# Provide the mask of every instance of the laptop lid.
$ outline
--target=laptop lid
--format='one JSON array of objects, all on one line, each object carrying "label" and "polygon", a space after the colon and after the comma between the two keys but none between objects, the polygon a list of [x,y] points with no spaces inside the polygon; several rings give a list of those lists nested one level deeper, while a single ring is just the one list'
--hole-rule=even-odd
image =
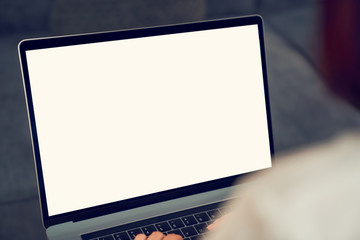
[{"label": "laptop lid", "polygon": [[262,21],[259,16],[245,17],[141,29],[25,40],[18,45],[23,76],[43,220],[45,227],[64,222],[80,220],[230,186],[240,176],[271,167],[271,157],[273,150]]}]

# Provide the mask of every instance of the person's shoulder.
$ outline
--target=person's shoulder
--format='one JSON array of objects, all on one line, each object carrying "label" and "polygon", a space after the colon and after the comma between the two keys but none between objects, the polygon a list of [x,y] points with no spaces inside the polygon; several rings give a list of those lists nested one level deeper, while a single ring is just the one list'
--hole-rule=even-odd
[{"label": "person's shoulder", "polygon": [[282,154],[276,157],[273,168],[263,176],[259,176],[260,184],[265,185],[272,185],[272,188],[278,188],[278,190],[297,191],[294,187],[301,188],[320,188],[319,184],[328,185],[340,181],[344,178],[348,179],[351,178],[358,183],[360,182],[360,174],[358,174],[360,170],[360,132],[339,135],[326,142],[321,143],[300,149],[296,151]]},{"label": "person's shoulder", "polygon": [[[335,138],[333,140],[291,153],[285,154],[277,159],[277,162],[272,169],[264,174],[255,176],[254,183],[237,191],[238,201],[234,206],[234,211],[238,217],[243,216],[251,217],[255,214],[271,231],[274,236],[286,235],[291,237],[296,232],[305,238],[316,239],[321,239],[332,236],[331,239],[335,239],[331,234],[344,237],[351,233],[358,233],[357,226],[351,224],[360,222],[360,206],[357,202],[360,202],[360,133],[358,134],[349,134]],[[349,222],[343,226],[338,220]]]},{"label": "person's shoulder", "polygon": [[289,208],[294,207],[299,203],[304,206],[310,207],[325,202],[325,198],[330,200],[325,205],[330,208],[338,201],[342,201],[347,198],[359,198],[360,202],[360,164],[360,132],[357,133],[345,134],[335,137],[327,142],[308,147],[292,152],[287,153],[277,157],[272,168],[264,173],[253,175],[250,184],[240,188],[235,194],[244,200],[246,199],[254,204],[260,204],[268,202],[278,206],[285,205]]},{"label": "person's shoulder", "polygon": [[[327,172],[331,173],[333,171],[337,172],[346,171],[353,167],[360,166],[360,132],[354,132],[352,133],[340,134],[327,141],[305,147],[296,151],[281,154],[276,158],[274,168],[275,169],[273,174],[277,174],[289,172],[304,174],[313,174],[318,177],[322,172],[326,173]],[[279,173],[275,173],[278,169]]]}]

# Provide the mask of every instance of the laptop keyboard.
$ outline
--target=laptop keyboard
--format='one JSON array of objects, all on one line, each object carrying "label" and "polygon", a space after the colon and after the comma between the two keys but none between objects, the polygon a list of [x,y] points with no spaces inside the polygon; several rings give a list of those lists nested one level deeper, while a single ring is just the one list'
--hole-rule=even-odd
[{"label": "laptop keyboard", "polygon": [[113,227],[82,235],[81,236],[83,240],[133,240],[137,234],[142,233],[148,236],[155,231],[159,231],[165,234],[175,233],[182,236],[186,240],[195,240],[206,237],[207,230],[207,226],[213,222],[217,218],[223,215],[226,211],[226,209],[222,207],[223,203],[214,203],[211,204],[185,210],[155,217],[148,219],[130,223],[124,225]]}]

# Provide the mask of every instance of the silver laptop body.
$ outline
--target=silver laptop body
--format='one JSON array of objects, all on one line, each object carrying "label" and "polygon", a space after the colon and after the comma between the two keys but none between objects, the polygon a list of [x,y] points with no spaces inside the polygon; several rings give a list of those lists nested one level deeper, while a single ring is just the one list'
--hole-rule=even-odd
[{"label": "silver laptop body", "polygon": [[[82,235],[90,232],[228,199],[232,189],[247,184],[245,176],[270,168],[273,150],[262,19],[258,16],[244,17],[131,30],[24,40],[19,45],[19,54],[23,76],[38,184],[43,222],[49,239],[82,239]],[[233,186],[234,180],[242,178],[241,185]]]}]

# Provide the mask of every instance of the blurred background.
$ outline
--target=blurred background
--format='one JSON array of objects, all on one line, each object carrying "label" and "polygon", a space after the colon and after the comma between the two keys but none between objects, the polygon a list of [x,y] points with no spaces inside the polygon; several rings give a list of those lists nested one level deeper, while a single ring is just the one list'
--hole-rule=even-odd
[{"label": "blurred background", "polygon": [[263,17],[265,24],[265,40],[275,149],[276,153],[287,152],[325,141],[343,132],[353,131],[360,128],[360,114],[328,92],[322,81],[320,54],[322,45],[322,9],[327,0],[170,0],[49,0],[0,0],[0,239],[46,239],[41,221],[33,160],[22,80],[17,51],[17,45],[22,39],[58,35],[133,28],[248,15],[259,14]]}]

